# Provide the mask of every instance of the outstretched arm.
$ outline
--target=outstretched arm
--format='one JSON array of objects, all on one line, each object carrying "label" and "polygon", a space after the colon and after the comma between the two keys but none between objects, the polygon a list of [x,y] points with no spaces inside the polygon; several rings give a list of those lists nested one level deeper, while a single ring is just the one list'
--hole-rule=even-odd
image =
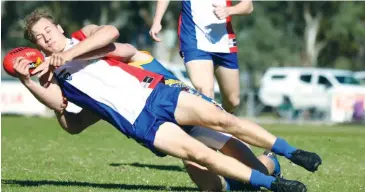
[{"label": "outstretched arm", "polygon": [[[27,74],[25,75],[19,75],[19,78],[22,83],[34,96],[37,100],[49,108],[56,111],[62,111],[62,107],[64,104],[63,96],[60,88],[57,83],[55,79],[53,78],[48,82],[47,86],[42,86],[36,82],[32,80],[28,74],[29,74],[29,67],[23,67],[26,65],[31,62],[24,59],[19,58],[14,62],[16,63],[14,66],[15,72],[16,70],[18,74]],[[42,77],[44,79],[48,78],[47,74]]]},{"label": "outstretched arm", "polygon": [[26,85],[27,87],[37,99],[48,107],[53,110],[61,127],[67,132],[71,134],[76,134],[80,133],[85,129],[100,120],[100,117],[90,111],[83,109],[78,113],[74,113],[68,112],[64,109],[67,107],[67,100],[63,97],[62,92],[56,80],[53,77],[50,83],[46,80],[49,78],[43,75],[40,79],[40,85],[34,82],[29,87],[29,84]]},{"label": "outstretched arm", "polygon": [[84,110],[77,114],[72,114],[65,111],[64,110],[67,101],[64,98],[61,90],[55,78],[52,78],[51,81],[47,81],[48,79],[47,74],[40,78],[40,84],[37,83],[30,78],[29,66],[30,61],[20,57],[15,60],[14,69],[16,71],[21,82],[34,96],[37,100],[46,106],[54,111],[60,124],[63,129],[72,134],[79,133],[86,128],[99,120],[98,116],[95,115],[88,111]]},{"label": "outstretched arm", "polygon": [[86,60],[104,57],[107,56],[116,58],[121,61],[126,62],[146,61],[147,60],[151,58],[151,56],[142,52],[138,51],[133,45],[125,43],[113,43],[104,47],[90,52],[80,56],[74,59],[79,59]]},{"label": "outstretched arm", "polygon": [[108,53],[108,56],[116,57],[120,57],[122,61],[127,62],[145,61],[151,58],[151,56],[136,49],[133,45],[125,43],[114,43],[115,49],[114,51]]},{"label": "outstretched arm", "polygon": [[[150,59],[150,55],[144,53],[137,50],[133,45],[125,43],[116,43],[111,42],[102,47],[100,47],[91,51],[86,52],[73,58],[73,60],[88,60],[100,58],[107,56],[116,58],[124,62],[129,62],[142,61]],[[80,40],[80,44],[86,42],[90,42],[90,38],[93,38],[97,32],[102,30],[104,26],[93,25],[89,25],[82,28],[81,30],[74,33],[73,37]]]},{"label": "outstretched arm", "polygon": [[150,36],[156,41],[158,42],[162,40],[156,36],[160,31],[162,28],[161,23],[163,16],[165,13],[169,4],[169,0],[158,0],[157,2],[154,19],[153,18],[153,23],[149,32]]},{"label": "outstretched arm", "polygon": [[71,56],[71,58],[75,58],[79,56],[97,49],[102,48],[108,45],[116,40],[119,36],[119,31],[114,26],[110,25],[99,26],[95,25],[87,25],[81,29],[84,34],[85,34],[87,38],[76,45],[70,49],[64,52],[64,54],[67,54]]}]

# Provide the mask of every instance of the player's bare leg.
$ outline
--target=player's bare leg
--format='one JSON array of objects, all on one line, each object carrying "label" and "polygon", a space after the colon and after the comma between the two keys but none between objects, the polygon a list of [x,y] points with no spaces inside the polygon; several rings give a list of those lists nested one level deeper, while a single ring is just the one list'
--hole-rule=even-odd
[{"label": "player's bare leg", "polygon": [[188,62],[187,61],[186,66],[187,72],[192,83],[196,90],[211,98],[214,98],[214,66],[212,61],[210,60],[193,60]]},{"label": "player's bare leg", "polygon": [[207,169],[207,168],[200,165],[191,161],[183,161],[185,167],[189,176],[191,179],[197,186],[201,191],[220,191],[225,188],[224,184],[225,185],[223,178]]},{"label": "player's bare leg", "polygon": [[217,80],[222,96],[222,106],[227,112],[231,113],[235,112],[240,103],[240,87],[239,70],[237,69],[231,69],[219,66],[218,66],[215,71],[216,76]]},{"label": "player's bare leg", "polygon": [[275,179],[274,177],[263,174],[246,166],[235,159],[219,153],[209,148],[202,143],[193,138],[183,131],[180,127],[175,124],[167,122],[161,125],[155,136],[154,145],[157,150],[172,156],[186,160],[192,161],[206,167],[209,170],[217,174],[243,182],[248,182],[252,185],[258,187],[264,187],[268,189],[276,190],[280,186],[292,191],[299,191],[301,192],[306,191],[305,185],[297,181],[289,181],[281,179]]},{"label": "player's bare leg", "polygon": [[250,148],[241,141],[233,137],[219,150],[224,154],[233,157],[237,159],[244,164],[265,174],[268,175],[268,170],[262,162],[260,162]]},{"label": "player's bare leg", "polygon": [[242,181],[249,181],[251,169],[232,158],[216,152],[190,136],[183,131],[180,127],[172,123],[167,122],[161,125],[157,132],[155,137],[154,146],[160,151],[170,155],[176,157],[186,160],[192,161],[204,166],[213,171],[217,173],[221,173],[222,175],[229,176]]},{"label": "player's bare leg", "polygon": [[276,155],[268,150],[266,150],[263,154],[256,157],[252,150],[250,149],[249,145],[246,144],[236,138],[232,137],[219,151],[226,155],[233,157],[237,159],[246,165],[263,173],[267,175],[271,175],[278,176],[281,174],[280,165],[278,160],[276,157]]},{"label": "player's bare leg", "polygon": [[317,154],[298,149],[297,149],[289,144],[282,138],[278,138],[270,133],[259,125],[247,120],[236,117],[219,109],[214,105],[204,100],[197,96],[182,91],[179,96],[177,107],[175,111],[175,118],[180,125],[195,125],[210,128],[217,131],[228,133],[245,142],[255,146],[270,150],[276,154],[284,156],[293,162],[312,172],[316,171],[321,163],[321,159]]},{"label": "player's bare leg", "polygon": [[179,96],[178,103],[177,107],[175,111],[175,117],[177,121],[180,125],[196,125],[213,129],[214,130],[231,134],[239,139],[252,145],[266,149],[271,149],[276,139],[276,137],[258,125],[249,121],[238,118],[230,114],[219,109],[214,105],[196,96],[182,91]]},{"label": "player's bare leg", "polygon": [[[250,186],[246,184],[240,183],[230,180],[228,180],[221,176],[210,171],[206,168],[193,162],[189,161],[183,161],[186,169],[189,175],[189,176],[196,185],[201,191],[224,191],[228,189],[232,189],[241,190],[250,187]],[[257,157],[265,166],[269,172],[268,176],[269,175],[273,175],[274,170],[275,166],[273,161],[268,157],[265,155],[259,155],[261,156]]]},{"label": "player's bare leg", "polygon": [[[280,173],[280,166],[278,161],[276,165],[274,161],[267,155],[261,155],[257,158],[251,150],[248,145],[247,145],[232,136],[221,148],[217,150],[224,154],[235,158],[244,164],[267,175],[273,175],[275,167]],[[227,180],[220,176],[211,172],[204,167],[197,164],[193,162],[188,161],[184,161],[184,164],[189,175],[193,182],[197,185],[200,190],[205,191],[217,191],[226,190],[228,185],[230,189],[240,190],[245,189],[249,185],[247,185],[230,180]]]},{"label": "player's bare leg", "polygon": [[[221,191],[227,189],[227,182],[223,177],[211,172],[206,168],[193,162],[188,161],[184,161],[184,164],[189,175],[192,180],[198,187],[202,191]],[[264,165],[265,164],[260,163],[250,149],[244,143],[240,141],[235,138],[231,138],[231,139],[227,141],[219,151],[224,154],[235,158],[246,165],[263,173],[267,175],[267,170]]]}]

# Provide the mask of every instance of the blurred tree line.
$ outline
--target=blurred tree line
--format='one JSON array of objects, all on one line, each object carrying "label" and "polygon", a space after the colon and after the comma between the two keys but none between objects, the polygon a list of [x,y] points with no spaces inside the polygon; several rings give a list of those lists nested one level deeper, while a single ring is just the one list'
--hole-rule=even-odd
[{"label": "blurred tree line", "polygon": [[[250,73],[262,72],[270,66],[309,66],[338,68],[354,70],[365,70],[365,2],[332,2],[328,1],[320,2],[274,1],[254,1],[254,12],[249,16],[237,16],[233,18],[233,24],[238,40],[240,64],[244,70]],[[1,1],[2,31],[1,30],[2,58],[5,51],[18,46],[30,46],[22,37],[22,31],[20,19],[36,8],[47,8],[53,11],[54,15],[59,21],[68,35],[89,23],[101,24],[112,24],[120,30],[120,42],[132,43],[140,49],[151,50],[154,44],[148,34],[154,12],[155,2],[151,1],[88,1],[64,1],[60,2],[56,1]],[[172,1],[168,9],[170,17],[165,16],[163,27],[172,26],[176,31],[181,2]]]}]

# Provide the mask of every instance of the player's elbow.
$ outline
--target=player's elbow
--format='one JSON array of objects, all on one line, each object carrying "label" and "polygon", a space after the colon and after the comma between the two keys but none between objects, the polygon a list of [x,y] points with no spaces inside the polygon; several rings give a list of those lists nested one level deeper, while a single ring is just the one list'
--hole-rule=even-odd
[{"label": "player's elbow", "polygon": [[251,14],[254,10],[253,4],[252,1],[247,2],[249,3],[249,4],[246,10],[246,14]]},{"label": "player's elbow", "polygon": [[247,15],[251,14],[253,11],[254,10],[252,1],[250,0],[241,0],[240,4],[237,5],[238,11],[237,9],[238,14]]},{"label": "player's elbow", "polygon": [[116,40],[118,39],[120,34],[119,35],[119,31],[115,26],[109,25],[103,26],[107,29],[104,30],[106,30],[106,34],[110,35],[111,39]]},{"label": "player's elbow", "polygon": [[129,60],[136,55],[138,51],[133,45],[126,43],[114,43],[115,47],[116,45],[116,50],[112,53],[115,53],[113,54],[119,57],[124,58],[126,62],[130,62]]},{"label": "player's elbow", "polygon": [[126,47],[123,48],[129,50],[137,51],[137,50],[132,44],[126,43],[121,44]]},{"label": "player's elbow", "polygon": [[126,44],[126,48],[128,51],[129,49],[131,53],[131,57],[135,56],[138,52],[137,48],[130,44]]}]

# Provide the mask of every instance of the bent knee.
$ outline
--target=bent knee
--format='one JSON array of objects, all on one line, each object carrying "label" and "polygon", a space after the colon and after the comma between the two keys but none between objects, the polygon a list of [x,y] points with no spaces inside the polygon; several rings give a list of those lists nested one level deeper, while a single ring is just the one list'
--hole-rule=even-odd
[{"label": "bent knee", "polygon": [[230,111],[228,112],[233,112],[235,109],[239,107],[240,103],[240,99],[239,95],[232,95],[227,98],[225,99],[224,100],[223,104],[225,104],[225,110]]},{"label": "bent knee", "polygon": [[238,96],[233,96],[229,98],[229,102],[232,107],[237,108],[240,104],[240,97]]}]

